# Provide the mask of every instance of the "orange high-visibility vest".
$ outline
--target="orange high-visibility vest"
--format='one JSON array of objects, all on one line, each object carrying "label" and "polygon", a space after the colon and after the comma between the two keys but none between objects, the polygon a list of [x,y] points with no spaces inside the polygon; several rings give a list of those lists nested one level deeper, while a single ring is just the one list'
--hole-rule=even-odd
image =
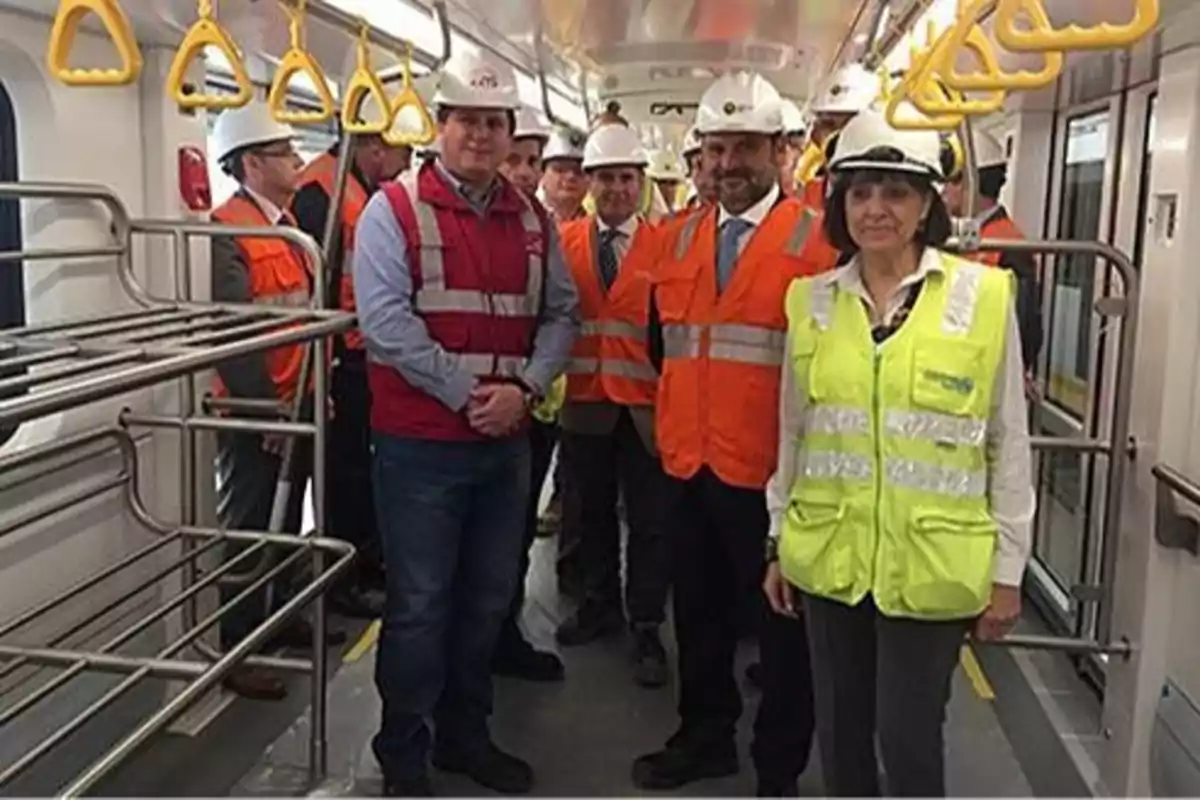
[{"label": "orange high-visibility vest", "polygon": [[805,205],[822,213],[824,213],[826,184],[827,178],[823,176],[819,176],[805,183],[800,193],[799,198]]},{"label": "orange high-visibility vest", "polygon": [[[994,215],[980,227],[980,238],[1008,240],[1022,240],[1026,238],[1016,224],[1006,215]],[[971,260],[994,267],[1000,265],[1000,261],[1004,254],[1002,250],[990,250],[970,254]]]},{"label": "orange high-visibility vest", "polygon": [[648,312],[652,277],[660,251],[658,230],[645,221],[640,222],[611,289],[605,290],[598,266],[599,231],[595,220],[590,218],[569,222],[561,228],[562,249],[579,294],[582,325],[567,371],[566,400],[578,402],[611,402],[629,406],[649,406],[654,403],[658,376],[649,358],[647,347]]},{"label": "orange high-visibility vest", "polygon": [[[234,241],[247,267],[253,302],[266,305],[307,307],[311,299],[311,286],[309,272],[305,261],[296,248],[284,239],[273,238],[235,237]],[[272,349],[266,353],[267,368],[278,399],[290,402],[295,396],[306,344],[291,344]],[[256,202],[240,194],[236,194],[211,213],[212,220],[227,225],[253,227],[266,227],[272,225]],[[220,377],[214,377],[213,393],[219,397],[229,394]],[[290,212],[284,211],[284,218],[294,225]]]},{"label": "orange high-visibility vest", "polygon": [[718,207],[689,217],[674,240],[665,243],[655,282],[655,302],[663,328],[664,358],[656,406],[656,438],[665,471],[678,479],[689,479],[706,465],[728,485],[761,491],[777,465],[778,399],[787,326],[783,299],[792,280],[833,269],[839,255],[824,238],[820,215],[793,198],[782,199],[750,236],[729,284],[718,296],[716,267]]},{"label": "orange high-visibility vest", "polygon": [[[352,173],[348,174],[342,201],[341,218],[341,240],[343,249],[342,272],[338,293],[338,304],[341,309],[352,312],[356,310],[353,289],[352,260],[357,224],[369,200],[368,192]],[[313,160],[302,172],[300,182],[301,187],[314,182],[321,186],[328,197],[333,198],[337,169],[337,158],[327,152]],[[344,339],[346,348],[361,350],[364,346],[362,333],[356,328],[345,333]]]}]

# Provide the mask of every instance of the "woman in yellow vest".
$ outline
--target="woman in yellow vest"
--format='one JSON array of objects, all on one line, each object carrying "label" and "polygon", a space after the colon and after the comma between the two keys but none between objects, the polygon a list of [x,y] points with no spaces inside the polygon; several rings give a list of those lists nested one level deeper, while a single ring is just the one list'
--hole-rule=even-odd
[{"label": "woman in yellow vest", "polygon": [[793,282],[785,299],[789,326],[782,393],[779,460],[768,491],[772,544],[764,589],[776,613],[798,614],[801,597],[811,645],[816,723],[826,792],[835,796],[879,796],[876,736],[890,795],[942,797],[945,793],[942,726],[963,638],[1000,639],[1020,616],[1020,582],[1030,549],[1034,499],[1014,290],[1009,274],[954,257],[941,249],[950,233],[949,215],[935,188],[943,178],[939,136],[934,132],[892,130],[880,112],[868,109],[847,124],[829,167],[832,184],[824,222],[829,240],[851,259],[837,271]]}]

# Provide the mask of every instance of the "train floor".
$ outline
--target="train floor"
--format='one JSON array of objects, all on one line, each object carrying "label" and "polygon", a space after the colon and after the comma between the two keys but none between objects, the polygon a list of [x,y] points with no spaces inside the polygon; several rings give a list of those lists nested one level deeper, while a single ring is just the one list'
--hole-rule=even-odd
[{"label": "train floor", "polygon": [[[308,686],[305,678],[295,677],[289,699],[279,704],[237,700],[197,736],[167,736],[118,772],[100,791],[104,795],[183,796],[378,796],[382,782],[368,743],[378,724],[379,704],[373,682],[375,625],[334,620],[351,635],[336,655],[336,670],[329,685],[328,778],[315,787],[308,782]],[[948,789],[951,796],[1086,796],[1096,791],[1093,766],[1100,742],[1099,702],[1064,658],[1042,653],[1012,653],[994,648],[964,649],[961,668],[956,675],[946,728]],[[562,652],[567,666],[567,680],[549,685],[497,679],[493,733],[499,744],[531,761],[537,772],[536,796],[628,796],[639,793],[630,780],[630,766],[635,757],[659,747],[676,725],[672,689],[646,690],[632,684],[627,645],[616,640]],[[556,597],[552,567],[553,540],[537,543],[524,626],[540,645],[551,646],[553,629],[566,610]],[[748,753],[751,722],[759,698],[748,686],[741,735],[744,768],[736,777],[690,785],[676,795],[743,796],[755,791]],[[434,788],[441,795],[476,796],[487,792],[461,778],[434,773]],[[799,786],[804,796],[819,796],[822,792],[815,754]],[[1041,632],[1031,613],[1022,625],[1031,632]],[[755,654],[748,648],[739,657],[745,666]]]}]

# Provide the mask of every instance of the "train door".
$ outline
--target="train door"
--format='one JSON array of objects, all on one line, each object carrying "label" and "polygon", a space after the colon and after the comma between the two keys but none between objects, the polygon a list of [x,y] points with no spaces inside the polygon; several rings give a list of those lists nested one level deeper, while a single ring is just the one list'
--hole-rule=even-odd
[{"label": "train door", "polygon": [[[1144,80],[1140,88],[1131,88],[1129,64],[1107,54],[1067,76],[1060,87],[1051,192],[1044,236],[1050,239],[1103,241],[1133,255],[1137,261],[1148,178],[1148,137],[1155,107],[1153,82]],[[1073,254],[1044,259],[1045,344],[1037,371],[1045,391],[1034,412],[1034,435],[1071,438],[1106,437],[1111,414],[1120,320],[1096,314],[1096,304],[1120,285],[1109,269],[1097,267],[1091,255]],[[1031,575],[1034,598],[1059,633],[1089,638],[1103,637],[1105,583],[1112,580],[1103,509],[1107,456],[1080,451],[1047,450],[1038,459],[1038,510]],[[1094,663],[1102,669],[1103,657]]]}]

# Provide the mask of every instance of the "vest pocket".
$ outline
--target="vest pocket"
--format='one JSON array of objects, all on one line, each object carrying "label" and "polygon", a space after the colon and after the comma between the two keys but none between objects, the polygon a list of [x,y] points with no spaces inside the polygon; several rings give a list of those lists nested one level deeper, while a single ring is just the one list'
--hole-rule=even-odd
[{"label": "vest pocket", "polygon": [[916,405],[956,415],[969,415],[981,405],[984,348],[977,343],[943,338],[930,337],[914,345],[912,377],[912,399]]},{"label": "vest pocket", "polygon": [[812,594],[829,597],[840,597],[853,587],[853,536],[845,527],[847,512],[845,504],[824,504],[804,503],[793,500],[789,506],[781,535],[779,554],[782,573],[789,582]]},{"label": "vest pocket", "polygon": [[905,608],[918,618],[941,619],[967,618],[981,612],[990,599],[997,526],[986,512],[977,513],[919,509],[914,515],[904,547],[903,584],[898,588]]}]

